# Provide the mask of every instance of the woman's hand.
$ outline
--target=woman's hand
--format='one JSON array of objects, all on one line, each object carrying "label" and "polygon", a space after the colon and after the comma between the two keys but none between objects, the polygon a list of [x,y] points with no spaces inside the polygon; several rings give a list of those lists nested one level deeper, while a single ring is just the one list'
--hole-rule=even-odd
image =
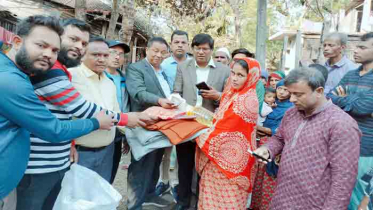
[{"label": "woman's hand", "polygon": [[271,129],[261,126],[257,126],[257,132],[262,133],[265,135],[271,136],[272,134],[272,133]]}]

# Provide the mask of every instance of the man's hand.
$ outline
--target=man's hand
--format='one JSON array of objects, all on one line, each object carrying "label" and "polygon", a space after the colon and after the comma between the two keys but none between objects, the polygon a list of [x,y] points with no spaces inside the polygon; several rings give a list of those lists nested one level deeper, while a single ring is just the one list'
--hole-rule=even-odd
[{"label": "man's hand", "polygon": [[146,113],[142,112],[140,113],[138,113],[140,121],[141,121],[147,125],[145,126],[148,126],[154,124],[159,121],[159,118],[158,117],[152,116]]},{"label": "man's hand", "polygon": [[215,100],[215,101],[220,99],[221,95],[221,93],[215,90],[213,87],[209,86],[210,90],[200,90],[201,94],[201,96],[205,99]]},{"label": "man's hand", "polygon": [[357,209],[358,210],[367,210],[367,209],[370,199],[368,196],[364,196],[364,197],[361,202]]},{"label": "man's hand", "polygon": [[331,93],[340,97],[346,97],[347,95],[347,93],[346,93],[348,89],[348,87],[346,87],[346,92],[342,86],[338,86],[336,89],[337,92],[334,91]]},{"label": "man's hand", "polygon": [[[268,158],[270,158],[270,154],[268,148],[266,146],[262,146],[260,147],[254,151],[254,153],[264,158],[269,159],[269,161],[272,161]],[[259,159],[258,159],[259,161],[265,163],[265,164],[268,162],[263,161]]]},{"label": "man's hand", "polygon": [[128,122],[126,126],[126,127],[133,128],[140,126],[146,126],[146,124],[140,120],[139,113],[135,112],[129,112],[128,114],[127,112],[128,118]]},{"label": "man's hand", "polygon": [[166,109],[171,109],[176,107],[176,105],[171,101],[165,98],[159,98],[158,103],[160,106]]},{"label": "man's hand", "polygon": [[78,153],[75,147],[75,146],[72,145],[70,149],[70,161],[71,163],[75,162],[73,163],[78,163]]},{"label": "man's hand", "polygon": [[123,141],[122,144],[122,154],[127,155],[129,153],[130,149],[130,147],[127,141]]},{"label": "man's hand", "polygon": [[113,118],[113,114],[106,115],[104,110],[103,110],[96,114],[95,118],[99,121],[100,127],[100,129],[105,130],[110,130],[113,125],[114,127],[114,123],[118,121],[114,119]]}]

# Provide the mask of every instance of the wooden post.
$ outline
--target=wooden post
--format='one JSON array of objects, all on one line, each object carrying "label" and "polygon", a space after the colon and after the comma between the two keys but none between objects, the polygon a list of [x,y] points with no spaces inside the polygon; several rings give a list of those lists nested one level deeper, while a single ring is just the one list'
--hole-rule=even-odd
[{"label": "wooden post", "polygon": [[101,36],[106,38],[107,29],[108,23],[107,25],[106,21],[104,21],[102,27]]},{"label": "wooden post", "polygon": [[257,19],[256,40],[256,58],[259,62],[261,66],[261,69],[265,69],[266,51],[267,30],[266,20],[267,18],[267,0],[257,0]]},{"label": "wooden post", "polygon": [[298,68],[299,67],[299,63],[301,59],[302,53],[302,39],[301,41],[302,35],[300,30],[297,30],[296,41],[295,59],[295,68]]},{"label": "wooden post", "polygon": [[136,36],[134,40],[134,44],[132,54],[132,63],[135,63],[136,61],[137,47],[137,43],[138,37]]},{"label": "wooden post", "polygon": [[283,46],[283,48],[281,60],[281,66],[280,71],[281,71],[285,72],[286,64],[286,57],[288,45],[288,35],[284,35]]},{"label": "wooden post", "polygon": [[76,0],[75,3],[75,18],[80,19],[78,20],[86,21],[86,0]]}]

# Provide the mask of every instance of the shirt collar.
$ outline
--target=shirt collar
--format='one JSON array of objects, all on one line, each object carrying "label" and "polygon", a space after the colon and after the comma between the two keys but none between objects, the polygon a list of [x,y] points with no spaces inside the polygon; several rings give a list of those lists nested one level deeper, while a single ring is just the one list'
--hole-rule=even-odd
[{"label": "shirt collar", "polygon": [[67,70],[66,66],[61,63],[61,62],[57,60],[54,65],[53,65],[51,69],[62,69],[62,71],[64,71],[68,77],[71,82],[72,80],[72,76],[68,70]]},{"label": "shirt collar", "polygon": [[170,62],[168,63],[173,64],[177,64],[177,62],[173,55],[171,56],[170,57]]},{"label": "shirt collar", "polygon": [[[178,64],[178,63],[174,57],[173,54],[171,57],[170,55],[170,60],[171,62],[170,63],[174,64]],[[187,61],[189,58],[188,54],[185,55]]]},{"label": "shirt collar", "polygon": [[[214,60],[211,58],[213,57],[211,57],[207,66],[208,67],[216,68],[216,66]],[[200,68],[197,63],[195,59],[195,64],[196,68]]]},{"label": "shirt collar", "polygon": [[150,65],[157,75],[158,74],[162,74],[163,72],[162,65],[160,66],[160,70],[156,70],[153,65],[149,62],[147,58],[145,58],[146,62]]},{"label": "shirt collar", "polygon": [[342,56],[341,60],[334,64],[335,65],[330,66],[329,61],[328,59],[326,62],[326,66],[330,67],[334,67],[334,66],[339,68],[346,64],[347,60],[347,57],[346,56]]},{"label": "shirt collar", "polygon": [[301,113],[304,118],[309,118],[318,114],[322,112],[334,104],[333,103],[331,100],[328,100],[325,104],[315,110],[311,115],[307,116],[305,116],[305,112],[303,111],[301,111]]},{"label": "shirt collar", "polygon": [[18,67],[7,55],[0,51],[0,66],[5,67],[3,66],[8,66],[13,67],[12,71],[16,69],[17,70],[20,72],[22,77],[26,78],[29,76],[26,73],[19,68]]},{"label": "shirt collar", "polygon": [[84,64],[84,63],[81,64],[81,68],[82,70],[84,75],[88,78],[93,78],[97,77],[95,78],[100,79],[100,77],[106,76],[105,75],[104,73],[100,75],[97,74],[90,69],[85,65]]}]

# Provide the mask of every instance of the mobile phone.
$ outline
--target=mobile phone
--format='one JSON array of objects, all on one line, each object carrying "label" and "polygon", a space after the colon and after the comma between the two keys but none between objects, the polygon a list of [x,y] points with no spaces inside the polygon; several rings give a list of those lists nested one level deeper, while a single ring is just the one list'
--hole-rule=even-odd
[{"label": "mobile phone", "polygon": [[270,160],[259,155],[255,153],[249,149],[248,148],[248,152],[255,157],[260,159],[268,163],[270,162]]},{"label": "mobile phone", "polygon": [[210,89],[206,83],[205,82],[201,82],[201,83],[196,84],[196,87],[200,90],[210,90]]}]

